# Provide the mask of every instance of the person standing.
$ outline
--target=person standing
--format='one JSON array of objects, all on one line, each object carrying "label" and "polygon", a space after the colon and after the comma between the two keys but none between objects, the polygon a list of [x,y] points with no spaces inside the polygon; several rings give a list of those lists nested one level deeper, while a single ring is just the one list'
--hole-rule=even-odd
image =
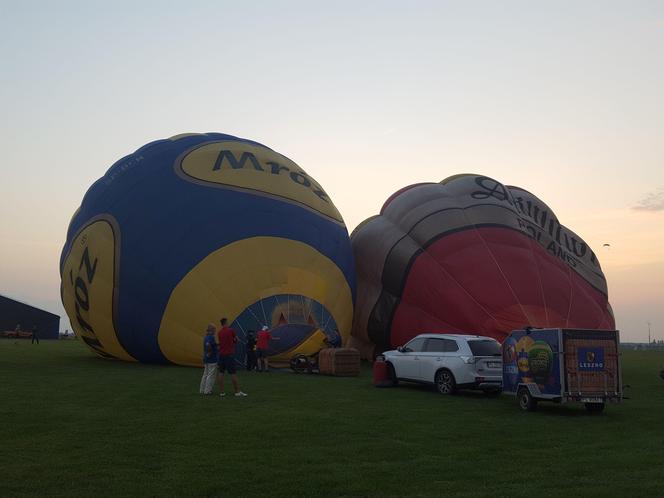
[{"label": "person standing", "polygon": [[204,370],[199,389],[199,393],[205,395],[211,395],[217,371],[218,353],[218,346],[215,340],[215,328],[214,324],[209,324],[207,327],[206,334],[203,341],[203,356]]},{"label": "person standing", "polygon": [[234,330],[227,326],[227,318],[222,318],[220,322],[222,327],[218,332],[219,353],[218,364],[218,379],[220,390],[220,396],[225,396],[224,385],[225,372],[228,371],[232,381],[236,397],[243,397],[248,395],[240,390],[236,373],[235,360],[235,345],[237,341],[237,335]]},{"label": "person standing", "polygon": [[256,339],[253,330],[249,330],[247,334],[246,347],[246,367],[248,371],[252,371],[256,369]]},{"label": "person standing", "polygon": [[267,326],[263,326],[261,331],[259,333],[258,331],[256,347],[257,345],[258,371],[261,372],[269,372],[269,361],[267,356],[267,352],[269,345],[270,340],[276,339],[270,333]]},{"label": "person standing", "polygon": [[32,330],[32,339],[31,344],[33,344],[36,342],[38,345],[39,343],[38,333],[38,329],[36,325],[33,325]]}]

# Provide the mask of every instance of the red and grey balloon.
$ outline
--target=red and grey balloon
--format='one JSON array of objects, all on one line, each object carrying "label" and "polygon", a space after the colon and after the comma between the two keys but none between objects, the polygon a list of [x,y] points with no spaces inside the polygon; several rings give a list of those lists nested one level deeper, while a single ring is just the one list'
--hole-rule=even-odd
[{"label": "red and grey balloon", "polygon": [[479,334],[503,340],[511,330],[528,325],[536,327],[615,328],[614,317],[608,300],[607,283],[596,255],[580,236],[561,224],[551,209],[536,196],[519,187],[504,185],[489,177],[473,174],[451,176],[440,183],[422,183],[403,188],[388,199],[377,216],[371,217],[358,226],[351,236],[358,280],[358,290],[351,342],[367,357],[405,343],[417,334],[427,332]]}]

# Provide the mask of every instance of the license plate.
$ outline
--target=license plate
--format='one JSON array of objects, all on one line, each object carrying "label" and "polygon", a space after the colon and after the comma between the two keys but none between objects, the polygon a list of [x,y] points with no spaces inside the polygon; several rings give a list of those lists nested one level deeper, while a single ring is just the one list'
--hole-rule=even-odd
[{"label": "license plate", "polygon": [[501,364],[497,362],[488,362],[487,365],[488,368],[500,368]]},{"label": "license plate", "polygon": [[580,399],[580,401],[584,403],[602,403],[604,400],[602,398],[598,397],[585,397]]}]

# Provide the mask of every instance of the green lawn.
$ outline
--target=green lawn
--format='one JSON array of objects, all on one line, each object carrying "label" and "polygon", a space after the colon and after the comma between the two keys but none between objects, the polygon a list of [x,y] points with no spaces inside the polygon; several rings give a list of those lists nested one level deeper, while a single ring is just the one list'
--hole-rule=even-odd
[{"label": "green lawn", "polygon": [[112,496],[125,495],[212,496],[274,495],[285,496],[498,496],[594,495],[615,496],[662,496],[664,489],[664,383],[657,374],[664,365],[664,353],[630,351],[623,354],[624,383],[631,384],[630,399],[618,406],[611,404],[601,416],[588,415],[581,406],[541,404],[537,413],[521,413],[512,397],[493,398],[471,392],[446,398],[425,387],[373,388],[369,366],[360,378],[334,378],[311,375],[239,373],[246,399],[197,395],[201,369],[108,362],[95,357],[76,341],[48,341],[32,346],[28,340],[0,340],[0,496]]}]

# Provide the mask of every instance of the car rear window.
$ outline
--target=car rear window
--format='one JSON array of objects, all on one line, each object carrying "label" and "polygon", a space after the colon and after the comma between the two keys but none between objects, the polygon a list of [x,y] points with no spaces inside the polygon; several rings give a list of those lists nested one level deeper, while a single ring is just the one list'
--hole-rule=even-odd
[{"label": "car rear window", "polygon": [[455,340],[446,339],[430,338],[427,343],[426,350],[428,352],[454,352],[460,350]]},{"label": "car rear window", "polygon": [[500,346],[498,342],[493,340],[474,340],[470,341],[467,341],[474,356],[501,356],[501,351]]}]

